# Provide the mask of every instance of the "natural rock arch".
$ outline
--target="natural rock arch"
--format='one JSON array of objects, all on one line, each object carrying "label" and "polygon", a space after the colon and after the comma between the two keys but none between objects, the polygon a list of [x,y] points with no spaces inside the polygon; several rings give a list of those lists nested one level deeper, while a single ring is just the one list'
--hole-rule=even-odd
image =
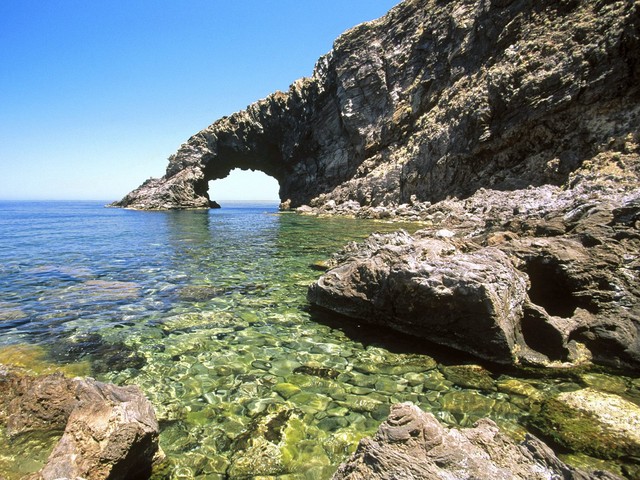
[{"label": "natural rock arch", "polygon": [[[352,28],[336,40],[331,52],[318,60],[312,76],[294,82],[288,91],[275,93],[230,116],[222,118],[189,139],[171,158],[163,178],[149,180],[112,206],[146,209],[208,208],[207,181],[225,176],[233,167],[261,170],[279,180],[281,201],[290,200],[291,208],[314,201],[356,202],[373,206],[408,202],[412,199],[434,202],[450,197],[466,198],[479,189],[512,190],[547,184],[561,185],[586,160],[635,134],[640,80],[640,56],[638,6],[634,2],[601,3],[584,0],[559,4],[555,1],[440,2],[433,0],[414,0],[401,3],[382,18]],[[582,25],[597,25],[585,34]]]},{"label": "natural rock arch", "polygon": [[[193,208],[209,208],[211,203],[208,193],[208,182],[226,177],[234,168],[258,170],[276,179],[280,186],[279,196],[282,201],[289,200],[295,206],[303,204],[318,194],[329,191],[331,187],[349,178],[349,172],[339,164],[331,165],[317,160],[325,154],[319,154],[325,144],[337,156],[347,148],[341,139],[340,122],[336,121],[319,131],[314,130],[322,120],[316,108],[310,108],[308,104],[322,97],[331,98],[325,94],[319,95],[317,82],[302,80],[293,84],[288,93],[277,92],[251,105],[245,110],[223,118],[192,137],[171,157],[165,175],[159,179],[149,179],[113,206],[149,209]],[[334,105],[332,118],[336,119],[339,113]],[[315,118],[306,120],[309,115]]]}]

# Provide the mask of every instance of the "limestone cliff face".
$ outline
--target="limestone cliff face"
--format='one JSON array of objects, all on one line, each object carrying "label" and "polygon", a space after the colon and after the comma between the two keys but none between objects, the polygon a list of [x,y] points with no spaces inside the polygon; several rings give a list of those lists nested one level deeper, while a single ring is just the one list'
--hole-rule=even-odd
[{"label": "limestone cliff face", "polygon": [[632,0],[406,0],[380,19],[354,27],[337,39],[331,52],[319,60],[312,76],[293,82],[288,92],[277,92],[195,134],[171,156],[164,178],[149,180],[114,205],[141,209],[208,208],[208,180],[224,178],[232,168],[259,169],[279,180],[281,200],[291,199],[291,207],[313,203],[356,201],[365,206],[407,202],[413,194],[422,201],[436,201],[451,196],[466,197],[482,187],[503,190],[519,189],[531,185],[562,184],[581,163],[638,131],[640,72],[640,2]]}]

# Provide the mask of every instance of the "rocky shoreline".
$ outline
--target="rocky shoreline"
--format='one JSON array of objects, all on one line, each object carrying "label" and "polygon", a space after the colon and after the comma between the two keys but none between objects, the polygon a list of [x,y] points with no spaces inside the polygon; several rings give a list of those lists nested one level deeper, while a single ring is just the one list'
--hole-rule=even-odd
[{"label": "rocky shoreline", "polygon": [[[465,427],[447,427],[439,411],[425,412],[410,402],[394,405],[374,437],[362,439],[354,453],[339,466],[332,479],[397,478],[538,478],[601,479],[637,478],[640,468],[637,459],[640,454],[640,406],[627,399],[632,392],[625,381],[601,374],[576,371],[576,379],[585,387],[550,396],[532,385],[537,383],[502,375],[496,382],[488,371],[477,365],[437,366],[437,372],[462,390],[451,391],[441,398],[446,411],[480,419]],[[21,477],[25,480],[66,478],[105,479],[149,478],[154,468],[154,478],[169,478],[170,473],[162,468],[162,452],[157,448],[158,426],[149,403],[136,387],[118,387],[87,379],[70,379],[58,374],[33,377],[19,370],[0,367],[0,428],[5,429],[11,443],[23,444],[30,439],[53,436],[55,444],[45,465],[38,472]],[[246,478],[253,471],[274,479],[283,471],[279,461],[285,438],[296,434],[293,428],[301,428],[301,412],[285,407],[272,409],[256,417],[233,442],[233,465],[227,472],[228,478]],[[491,420],[477,416],[483,399],[477,392],[495,390],[521,401],[531,413],[526,427],[551,443],[545,443],[522,429],[506,431]],[[577,459],[560,459],[548,445],[565,451],[582,452],[592,459],[581,468],[575,466]],[[340,372],[319,368],[298,368],[296,373],[333,379]],[[280,384],[273,388],[280,394],[296,386],[289,384]],[[413,373],[407,376],[415,380],[423,374]],[[604,459],[600,466],[595,459]]]},{"label": "rocky shoreline", "polygon": [[574,366],[589,361],[637,371],[640,366],[640,293],[638,289],[640,264],[640,183],[637,144],[630,139],[630,154],[623,157],[603,156],[600,163],[580,168],[563,187],[544,186],[512,191],[480,191],[465,200],[451,199],[429,205],[401,206],[393,210],[354,209],[352,204],[343,208],[333,204],[298,209],[305,214],[346,214],[358,216],[375,215],[397,220],[418,219],[430,225],[411,236],[405,233],[374,235],[360,245],[349,245],[329,262],[334,267],[309,288],[310,303],[362,322],[378,323],[500,363],[519,363],[548,366]]},{"label": "rocky shoreline", "polygon": [[471,478],[481,480],[508,479],[537,479],[562,478],[566,480],[608,479],[612,480],[621,478],[605,471],[587,472],[570,466],[561,461],[548,446],[532,435],[527,435],[523,442],[518,442],[501,432],[495,423],[487,419],[477,422],[473,428],[457,429],[443,427],[432,414],[425,413],[410,403],[393,405],[387,420],[382,424],[373,438],[363,438],[354,454],[340,466],[332,480],[380,480],[392,478],[405,479],[441,479],[462,480]]}]

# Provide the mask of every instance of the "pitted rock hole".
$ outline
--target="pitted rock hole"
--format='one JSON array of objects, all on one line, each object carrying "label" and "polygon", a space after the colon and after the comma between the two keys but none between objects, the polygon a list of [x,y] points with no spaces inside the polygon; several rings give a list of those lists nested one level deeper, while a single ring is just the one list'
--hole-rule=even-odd
[{"label": "pitted rock hole", "polygon": [[549,315],[558,316],[564,318],[571,318],[579,304],[578,300],[573,296],[574,290],[571,285],[570,280],[559,264],[550,262],[542,258],[536,258],[529,261],[526,266],[525,271],[529,277],[531,286],[529,292],[529,298],[535,304],[545,309]]},{"label": "pitted rock hole", "polygon": [[529,347],[545,355],[551,360],[566,361],[569,352],[564,345],[562,335],[558,330],[548,323],[545,315],[541,312],[533,308],[525,308],[523,317],[521,323],[522,333],[526,343]]}]

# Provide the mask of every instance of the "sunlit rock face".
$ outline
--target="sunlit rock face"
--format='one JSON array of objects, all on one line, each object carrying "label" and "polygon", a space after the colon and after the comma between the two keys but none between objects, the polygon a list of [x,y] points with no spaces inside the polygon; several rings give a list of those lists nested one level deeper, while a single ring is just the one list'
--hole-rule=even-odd
[{"label": "sunlit rock face", "polygon": [[151,179],[113,205],[141,209],[209,208],[208,181],[225,177],[233,168],[258,169],[279,180],[281,199],[290,205],[355,202],[369,206],[400,204],[412,199],[435,202],[449,196],[466,197],[482,187],[509,191],[533,185],[562,184],[573,170],[602,151],[614,151],[623,139],[637,134],[639,70],[639,19],[637,3],[624,1],[465,1],[407,0],[379,19],[353,28],[337,39],[332,51],[319,60],[311,77],[295,81],[287,92],[275,93],[193,135],[171,158],[164,177]]}]

